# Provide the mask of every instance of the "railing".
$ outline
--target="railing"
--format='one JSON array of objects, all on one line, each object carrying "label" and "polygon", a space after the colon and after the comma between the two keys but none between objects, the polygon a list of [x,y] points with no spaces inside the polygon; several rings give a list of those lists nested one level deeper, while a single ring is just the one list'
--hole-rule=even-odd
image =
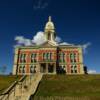
[{"label": "railing", "polygon": [[0,95],[0,100],[9,100],[10,95],[14,94],[12,95],[15,96],[15,92],[16,84],[17,86],[18,82],[22,82],[26,77],[27,76],[23,76],[19,81],[15,81],[9,88]]},{"label": "railing", "polygon": [[35,73],[37,74],[33,74],[28,76],[23,76],[19,81],[15,81],[5,92],[0,95],[0,100],[28,100],[31,94],[34,94],[38,86],[40,79],[41,81],[42,75],[43,74]]}]

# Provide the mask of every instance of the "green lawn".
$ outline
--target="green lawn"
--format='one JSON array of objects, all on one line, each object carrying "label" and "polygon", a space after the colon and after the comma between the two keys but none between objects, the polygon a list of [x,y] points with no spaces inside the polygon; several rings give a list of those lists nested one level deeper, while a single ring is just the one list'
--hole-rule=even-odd
[{"label": "green lawn", "polygon": [[[42,80],[34,97],[39,99],[39,97],[43,97],[47,98],[49,97],[54,98],[58,97],[61,98],[59,97],[68,98],[66,99],[62,99],[65,100],[100,100],[100,75],[44,75]],[[72,99],[74,98],[80,98],[78,99]],[[61,99],[56,99],[59,100]],[[55,98],[54,100],[56,100]]]},{"label": "green lawn", "polygon": [[7,88],[15,81],[19,79],[20,78],[22,77],[20,76],[11,76],[8,75],[4,76],[0,76],[0,94]]}]

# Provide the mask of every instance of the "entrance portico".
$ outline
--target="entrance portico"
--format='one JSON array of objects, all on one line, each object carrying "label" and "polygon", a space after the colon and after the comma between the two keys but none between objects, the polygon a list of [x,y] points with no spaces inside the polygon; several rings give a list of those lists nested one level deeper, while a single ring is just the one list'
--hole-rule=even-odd
[{"label": "entrance portico", "polygon": [[56,63],[40,63],[40,72],[46,74],[56,74]]}]

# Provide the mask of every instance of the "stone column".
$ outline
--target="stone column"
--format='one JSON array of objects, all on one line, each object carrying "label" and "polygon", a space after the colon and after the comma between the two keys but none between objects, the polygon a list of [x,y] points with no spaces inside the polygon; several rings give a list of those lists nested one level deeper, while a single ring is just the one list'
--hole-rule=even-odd
[{"label": "stone column", "polygon": [[41,64],[37,64],[36,68],[36,72],[39,73],[40,73]]},{"label": "stone column", "polygon": [[79,51],[79,57],[80,69],[80,74],[84,74],[84,70],[83,59],[83,55],[82,48],[80,48]]},{"label": "stone column", "polygon": [[15,72],[17,71],[17,67],[18,55],[18,50],[20,49],[16,48],[15,50],[14,59],[13,71],[13,75],[17,75],[15,74],[19,72]]}]

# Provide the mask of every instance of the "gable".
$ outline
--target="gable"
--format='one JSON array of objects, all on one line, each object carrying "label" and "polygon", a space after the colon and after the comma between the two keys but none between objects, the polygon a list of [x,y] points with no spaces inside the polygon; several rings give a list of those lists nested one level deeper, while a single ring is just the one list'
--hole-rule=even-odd
[{"label": "gable", "polygon": [[39,46],[44,46],[45,47],[46,46],[47,47],[58,46],[52,42],[48,41]]}]

